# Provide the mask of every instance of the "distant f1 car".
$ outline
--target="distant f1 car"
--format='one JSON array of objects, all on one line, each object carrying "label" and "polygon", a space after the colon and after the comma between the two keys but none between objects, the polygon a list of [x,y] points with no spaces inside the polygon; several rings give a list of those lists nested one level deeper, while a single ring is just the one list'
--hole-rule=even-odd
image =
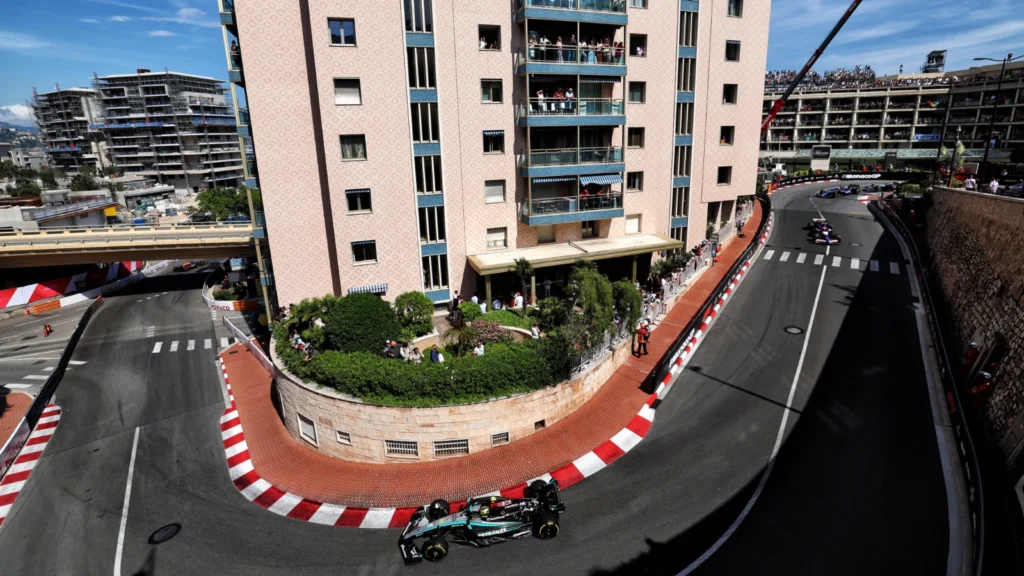
[{"label": "distant f1 car", "polygon": [[[428,506],[418,508],[411,518],[398,543],[405,565],[417,564],[424,559],[437,563],[447,557],[449,537],[455,543],[481,547],[533,535],[540,539],[552,539],[559,533],[559,516],[565,509],[558,492],[557,480],[546,482],[538,480],[530,484],[526,491],[526,498],[509,498],[494,496],[467,499],[465,508],[452,515],[448,501],[438,499]],[[420,547],[416,540],[425,540]]]},{"label": "distant f1 car", "polygon": [[837,197],[840,193],[840,188],[834,187],[820,190],[815,196],[819,198],[833,198]]},{"label": "distant f1 car", "polygon": [[881,190],[881,186],[876,184],[868,184],[863,187],[862,190],[863,193],[876,193]]},{"label": "distant f1 car", "polygon": [[885,184],[881,186],[881,191],[884,192],[896,191],[897,187],[897,185],[892,183],[888,184]]}]

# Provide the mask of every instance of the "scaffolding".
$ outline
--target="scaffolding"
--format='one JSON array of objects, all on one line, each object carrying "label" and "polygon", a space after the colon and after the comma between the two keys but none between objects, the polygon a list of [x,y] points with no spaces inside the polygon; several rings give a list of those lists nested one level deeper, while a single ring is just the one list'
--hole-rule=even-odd
[{"label": "scaffolding", "polygon": [[104,166],[102,154],[89,128],[90,124],[99,121],[103,114],[95,91],[85,88],[60,89],[58,84],[52,92],[40,93],[33,87],[33,99],[28,104],[32,109],[40,131],[40,138],[43,142],[49,165],[70,174],[79,174],[83,165],[90,165],[101,170]]}]

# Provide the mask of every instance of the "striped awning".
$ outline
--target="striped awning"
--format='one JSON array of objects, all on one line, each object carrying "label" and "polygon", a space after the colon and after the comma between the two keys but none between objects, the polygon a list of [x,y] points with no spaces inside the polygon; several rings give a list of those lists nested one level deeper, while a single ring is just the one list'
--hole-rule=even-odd
[{"label": "striped awning", "polygon": [[580,83],[616,83],[620,81],[622,77],[610,76],[580,76]]},{"label": "striped awning", "polygon": [[364,240],[360,241],[354,241],[350,244],[355,245],[375,244],[375,240]]},{"label": "striped awning", "polygon": [[609,185],[622,183],[622,178],[621,174],[605,174],[603,175],[584,176],[580,177],[580,183],[582,187],[590,184]]},{"label": "striped awning", "polygon": [[383,294],[387,292],[388,283],[377,284],[350,288],[348,294],[366,293]]},{"label": "striped awning", "polygon": [[572,182],[576,181],[576,176],[559,176],[557,177],[542,177],[534,178],[533,181],[534,184],[550,183],[559,182]]},{"label": "striped awning", "polygon": [[486,130],[482,132],[486,136],[498,136],[503,135],[504,131],[502,130]]},{"label": "striped awning", "polygon": [[367,189],[354,189],[346,190],[345,193],[348,194],[369,193],[370,193],[370,189],[366,188]]}]

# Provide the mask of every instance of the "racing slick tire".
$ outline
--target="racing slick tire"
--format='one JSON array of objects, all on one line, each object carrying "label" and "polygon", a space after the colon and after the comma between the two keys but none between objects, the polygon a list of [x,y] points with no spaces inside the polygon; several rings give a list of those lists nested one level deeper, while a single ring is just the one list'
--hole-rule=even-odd
[{"label": "racing slick tire", "polygon": [[547,483],[542,480],[534,480],[528,487],[525,495],[529,498],[533,498],[540,499],[543,494],[546,487]]},{"label": "racing slick tire", "polygon": [[449,515],[450,513],[450,506],[449,502],[443,499],[437,499],[431,503],[427,510],[427,519],[432,522]]},{"label": "racing slick tire", "polygon": [[540,539],[546,540],[555,538],[558,534],[560,529],[558,521],[558,514],[554,512],[545,512],[534,522],[533,531],[534,536]]},{"label": "racing slick tire", "polygon": [[443,536],[436,536],[426,541],[424,545],[422,555],[424,559],[430,562],[440,562],[446,558],[448,551],[448,544],[446,540]]}]

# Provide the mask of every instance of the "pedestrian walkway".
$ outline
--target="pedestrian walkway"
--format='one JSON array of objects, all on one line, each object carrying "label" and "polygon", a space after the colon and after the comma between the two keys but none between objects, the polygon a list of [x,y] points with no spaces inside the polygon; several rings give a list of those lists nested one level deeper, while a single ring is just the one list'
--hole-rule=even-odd
[{"label": "pedestrian walkway", "polygon": [[33,400],[31,396],[18,392],[11,392],[6,395],[6,407],[0,415],[0,448],[4,445],[15,430],[20,422],[27,412]]},{"label": "pedestrian walkway", "polygon": [[809,254],[805,252],[796,253],[795,259],[791,259],[792,252],[770,249],[763,253],[761,260],[768,261],[776,261],[781,264],[807,264],[815,266],[828,266],[832,268],[837,268],[855,270],[862,272],[879,272],[900,275],[904,267],[900,262],[891,261],[867,260],[857,258],[834,256],[828,256],[821,254]]},{"label": "pedestrian walkway", "polygon": [[[746,238],[737,238],[722,250],[718,264],[707,270],[677,302],[649,338],[649,356],[628,358],[595,395],[576,412],[542,430],[510,444],[458,458],[399,464],[372,464],[348,462],[329,457],[295,440],[283,425],[271,400],[271,379],[255,358],[241,345],[235,345],[222,355],[225,373],[230,380],[236,414],[244,433],[245,454],[234,454],[231,459],[249,459],[261,483],[243,486],[245,490],[264,490],[292,494],[310,501],[354,507],[381,508],[417,506],[441,497],[454,501],[505,489],[557,470],[590,452],[624,429],[652,397],[643,387],[679,335],[755,236],[763,212],[759,202],[743,231]],[[232,479],[238,483],[248,472],[232,470]]]},{"label": "pedestrian walkway", "polygon": [[[187,340],[158,341],[154,343],[151,352],[152,354],[167,353],[192,352],[198,350],[211,350],[214,346],[214,339],[201,339],[199,340],[191,339]],[[220,338],[220,348],[228,347],[229,343],[227,338]]]}]

